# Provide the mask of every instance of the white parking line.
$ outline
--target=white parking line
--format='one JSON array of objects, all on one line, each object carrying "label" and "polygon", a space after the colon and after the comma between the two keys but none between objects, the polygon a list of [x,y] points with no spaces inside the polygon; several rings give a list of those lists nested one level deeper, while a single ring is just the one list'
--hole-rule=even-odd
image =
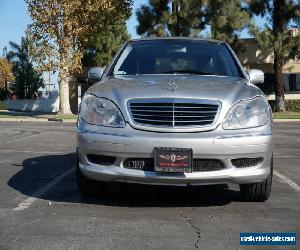
[{"label": "white parking line", "polygon": [[275,176],[276,176],[282,181],[287,184],[292,188],[297,191],[300,192],[300,186],[293,181],[287,177],[283,175],[276,170],[273,171],[275,172],[273,172]]},{"label": "white parking line", "polygon": [[[56,185],[60,183],[65,177],[72,173],[76,169],[72,168],[71,168],[58,176],[39,190],[32,194],[32,197],[30,197],[18,204],[19,205],[12,210],[17,211],[26,210],[29,206],[33,204],[36,200],[40,198],[47,192]],[[274,170],[274,175],[276,176],[282,181],[287,184],[292,188],[297,191],[300,192],[300,186],[287,177],[283,175],[276,170]]]},{"label": "white parking line", "polygon": [[30,197],[18,204],[19,205],[12,210],[18,211],[26,209],[38,199],[40,198],[47,192],[52,188],[63,180],[63,179],[74,171],[74,168],[71,168],[58,176],[54,179],[39,190],[32,194],[32,197]]},{"label": "white parking line", "polygon": [[0,162],[0,164],[4,164],[11,163],[11,161],[4,161]]},{"label": "white parking line", "polygon": [[300,155],[284,155],[280,156],[272,156],[275,158],[290,158],[288,159],[293,158],[300,158]]},{"label": "white parking line", "polygon": [[16,139],[13,138],[7,141],[7,143],[19,141],[23,140],[36,136],[41,135],[41,133],[36,133],[38,134],[31,134],[26,136],[26,135],[20,138],[14,138]]}]

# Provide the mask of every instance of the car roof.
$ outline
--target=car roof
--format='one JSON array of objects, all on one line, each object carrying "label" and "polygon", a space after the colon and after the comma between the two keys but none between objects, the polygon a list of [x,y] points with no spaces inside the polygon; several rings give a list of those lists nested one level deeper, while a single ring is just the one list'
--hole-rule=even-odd
[{"label": "car roof", "polygon": [[217,43],[225,43],[222,41],[213,39],[203,38],[184,37],[143,37],[141,38],[135,39],[131,39],[129,42],[147,41],[164,40],[181,40],[198,41],[203,41]]}]

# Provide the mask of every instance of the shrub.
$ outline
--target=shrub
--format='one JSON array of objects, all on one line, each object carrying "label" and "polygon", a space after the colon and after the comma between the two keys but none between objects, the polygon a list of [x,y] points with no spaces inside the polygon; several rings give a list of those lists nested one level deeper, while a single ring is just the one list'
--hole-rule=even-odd
[{"label": "shrub", "polygon": [[[300,112],[300,100],[285,100],[285,103],[286,111],[291,112]],[[274,110],[275,102],[274,100],[270,100],[269,103],[271,105],[273,112]]]},{"label": "shrub", "polygon": [[7,107],[5,102],[4,101],[0,101],[0,110],[7,110]]}]

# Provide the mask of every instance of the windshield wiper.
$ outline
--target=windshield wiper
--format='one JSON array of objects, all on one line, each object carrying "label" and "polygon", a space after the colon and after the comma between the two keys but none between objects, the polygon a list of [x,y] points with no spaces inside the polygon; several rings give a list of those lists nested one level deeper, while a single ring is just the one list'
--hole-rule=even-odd
[{"label": "windshield wiper", "polygon": [[216,74],[208,72],[205,72],[193,70],[174,70],[172,71],[166,71],[161,73],[164,74],[174,74],[179,73],[179,74],[181,73],[186,74],[201,75],[216,75]]}]

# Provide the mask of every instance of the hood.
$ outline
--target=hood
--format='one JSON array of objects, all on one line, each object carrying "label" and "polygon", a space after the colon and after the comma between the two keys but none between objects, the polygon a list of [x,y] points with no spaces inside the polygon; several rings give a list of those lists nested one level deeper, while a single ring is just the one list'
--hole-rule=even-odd
[{"label": "hood", "polygon": [[[106,77],[100,82],[95,84],[88,89],[87,93],[91,93],[99,97],[105,97],[115,102],[121,110],[125,118],[128,119],[128,115],[126,105],[128,100],[138,98],[173,98],[196,99],[202,99],[217,100],[222,103],[222,108],[220,118],[225,115],[230,107],[236,102],[242,99],[252,98],[254,96],[264,94],[257,87],[249,83],[247,79],[238,78],[232,77],[212,76],[184,75],[138,75],[136,76],[122,76]],[[174,81],[176,86],[171,86]]]}]

